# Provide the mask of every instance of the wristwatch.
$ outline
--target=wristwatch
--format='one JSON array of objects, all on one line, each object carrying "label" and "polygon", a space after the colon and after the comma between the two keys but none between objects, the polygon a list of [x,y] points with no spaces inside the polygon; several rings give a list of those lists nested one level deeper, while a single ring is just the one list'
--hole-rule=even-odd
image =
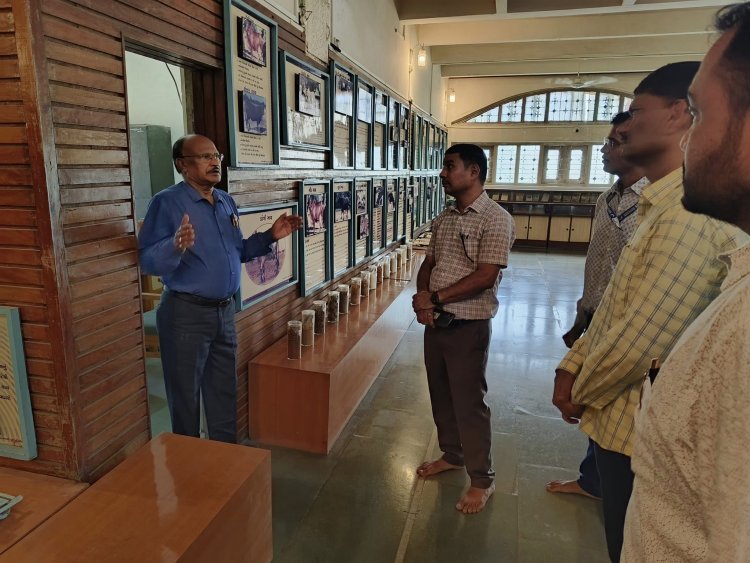
[{"label": "wristwatch", "polygon": [[431,303],[435,305],[436,306],[440,306],[441,304],[438,297],[438,293],[439,292],[435,291],[431,293],[430,299]]}]

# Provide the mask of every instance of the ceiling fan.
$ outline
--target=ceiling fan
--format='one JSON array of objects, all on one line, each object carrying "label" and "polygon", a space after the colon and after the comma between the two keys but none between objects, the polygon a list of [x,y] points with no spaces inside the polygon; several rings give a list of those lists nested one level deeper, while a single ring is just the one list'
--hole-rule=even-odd
[{"label": "ceiling fan", "polygon": [[615,77],[605,76],[599,76],[584,80],[581,76],[579,71],[575,77],[559,77],[547,79],[547,82],[556,85],[570,87],[576,89],[580,89],[597,85],[606,84],[616,82]]}]

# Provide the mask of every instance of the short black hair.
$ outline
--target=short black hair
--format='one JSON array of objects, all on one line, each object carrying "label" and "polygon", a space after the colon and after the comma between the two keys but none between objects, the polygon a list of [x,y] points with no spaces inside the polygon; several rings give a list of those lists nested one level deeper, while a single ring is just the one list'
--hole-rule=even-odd
[{"label": "short black hair", "polygon": [[487,158],[483,149],[477,145],[466,143],[459,143],[451,146],[447,149],[445,154],[457,154],[462,161],[465,167],[475,164],[479,167],[479,178],[482,185],[485,183],[487,175]]},{"label": "short black hair", "polygon": [[743,2],[729,5],[724,7],[717,12],[714,25],[718,31],[724,33],[735,30],[735,35],[727,46],[719,62],[719,66],[725,80],[729,99],[737,110],[747,111],[750,106],[750,2]]},{"label": "short black hair", "polygon": [[629,112],[625,111],[626,112],[621,112],[617,114],[612,118],[611,123],[613,125],[618,125],[623,123],[632,117],[630,116]]},{"label": "short black hair", "polygon": [[688,89],[700,65],[699,61],[687,61],[685,62],[671,63],[657,69],[652,72],[645,78],[641,82],[634,90],[634,95],[647,94],[669,99],[671,101],[683,99],[687,99],[687,95]]}]

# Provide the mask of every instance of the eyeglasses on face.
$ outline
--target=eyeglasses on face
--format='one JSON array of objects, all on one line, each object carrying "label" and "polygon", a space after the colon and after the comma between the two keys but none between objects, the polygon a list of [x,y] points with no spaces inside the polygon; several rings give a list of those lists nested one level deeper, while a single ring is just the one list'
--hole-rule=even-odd
[{"label": "eyeglasses on face", "polygon": [[222,162],[224,158],[224,155],[220,153],[201,153],[203,154],[191,155],[183,155],[179,158],[195,158],[201,160],[205,162],[209,162],[216,159]]}]

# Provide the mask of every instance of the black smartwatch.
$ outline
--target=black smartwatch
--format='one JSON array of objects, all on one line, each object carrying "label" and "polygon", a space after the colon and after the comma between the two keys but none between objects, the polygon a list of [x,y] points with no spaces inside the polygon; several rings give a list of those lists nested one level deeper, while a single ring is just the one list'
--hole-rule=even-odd
[{"label": "black smartwatch", "polygon": [[440,306],[441,304],[438,297],[438,293],[439,292],[435,291],[431,293],[430,299],[431,303],[435,305],[436,306]]}]

